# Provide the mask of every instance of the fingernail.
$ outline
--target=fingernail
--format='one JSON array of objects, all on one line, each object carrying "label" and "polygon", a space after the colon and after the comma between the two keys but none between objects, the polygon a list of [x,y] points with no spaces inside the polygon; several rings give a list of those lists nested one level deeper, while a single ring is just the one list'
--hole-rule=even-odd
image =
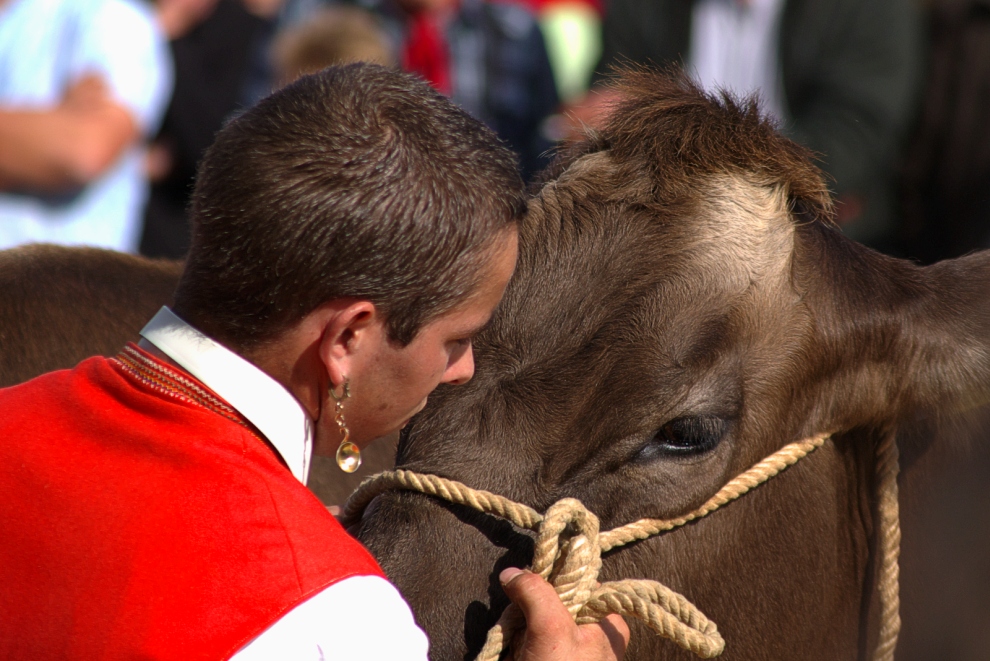
[{"label": "fingernail", "polygon": [[505,585],[521,574],[524,573],[523,570],[515,567],[510,567],[505,569],[500,573],[499,578],[502,585]]}]

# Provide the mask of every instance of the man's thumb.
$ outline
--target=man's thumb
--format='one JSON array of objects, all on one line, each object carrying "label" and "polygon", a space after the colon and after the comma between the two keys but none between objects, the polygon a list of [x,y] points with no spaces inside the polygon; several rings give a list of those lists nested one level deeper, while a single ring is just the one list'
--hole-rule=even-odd
[{"label": "man's thumb", "polygon": [[504,591],[511,601],[517,605],[525,615],[530,631],[543,631],[547,629],[554,629],[559,623],[568,624],[572,619],[552,586],[537,574],[516,568],[507,568],[500,573],[499,578]]}]

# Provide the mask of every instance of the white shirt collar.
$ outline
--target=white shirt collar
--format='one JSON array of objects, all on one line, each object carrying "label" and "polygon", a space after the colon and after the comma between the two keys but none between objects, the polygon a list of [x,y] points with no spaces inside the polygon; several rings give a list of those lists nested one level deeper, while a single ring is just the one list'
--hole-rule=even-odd
[{"label": "white shirt collar", "polygon": [[313,423],[296,398],[280,384],[253,364],[203,334],[178,317],[167,307],[162,307],[139,334],[217,394],[259,429],[276,449],[297,479],[305,485],[309,472],[313,442]]}]

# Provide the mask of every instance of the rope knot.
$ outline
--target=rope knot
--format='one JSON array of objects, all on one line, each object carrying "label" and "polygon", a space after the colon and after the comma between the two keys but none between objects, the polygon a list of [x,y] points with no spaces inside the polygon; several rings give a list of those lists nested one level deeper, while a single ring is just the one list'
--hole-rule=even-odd
[{"label": "rope knot", "polygon": [[[601,556],[602,548],[598,518],[575,498],[565,498],[551,505],[535,527],[537,533],[532,570],[551,583],[562,602],[578,624],[595,623],[614,613],[638,618],[659,634],[672,640],[682,647],[704,658],[716,657],[725,647],[715,625],[684,597],[655,581],[643,580],[628,580],[598,584],[598,576],[602,566]],[[510,606],[491,630],[477,661],[496,661],[514,631],[525,624],[515,606]]]},{"label": "rope knot", "polygon": [[601,568],[601,548],[599,542],[599,519],[579,501],[573,498],[565,498],[552,505],[546,512],[537,532],[532,569],[553,585],[559,597],[574,618],[588,601],[597,585],[598,574]]}]

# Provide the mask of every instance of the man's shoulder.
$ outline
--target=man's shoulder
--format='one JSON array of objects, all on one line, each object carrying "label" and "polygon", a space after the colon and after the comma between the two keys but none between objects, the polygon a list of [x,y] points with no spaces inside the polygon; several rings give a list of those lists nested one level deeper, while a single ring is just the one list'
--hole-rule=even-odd
[{"label": "man's shoulder", "polygon": [[[15,412],[14,407],[22,407],[26,405],[29,409],[38,406],[47,406],[51,400],[63,398],[72,394],[77,383],[92,382],[99,379],[98,374],[108,359],[101,357],[92,357],[80,362],[75,368],[58,370],[39,375],[24,382],[0,388],[0,411],[7,409],[7,413]],[[10,423],[11,417],[3,414],[0,418],[0,424],[5,421]]]}]

